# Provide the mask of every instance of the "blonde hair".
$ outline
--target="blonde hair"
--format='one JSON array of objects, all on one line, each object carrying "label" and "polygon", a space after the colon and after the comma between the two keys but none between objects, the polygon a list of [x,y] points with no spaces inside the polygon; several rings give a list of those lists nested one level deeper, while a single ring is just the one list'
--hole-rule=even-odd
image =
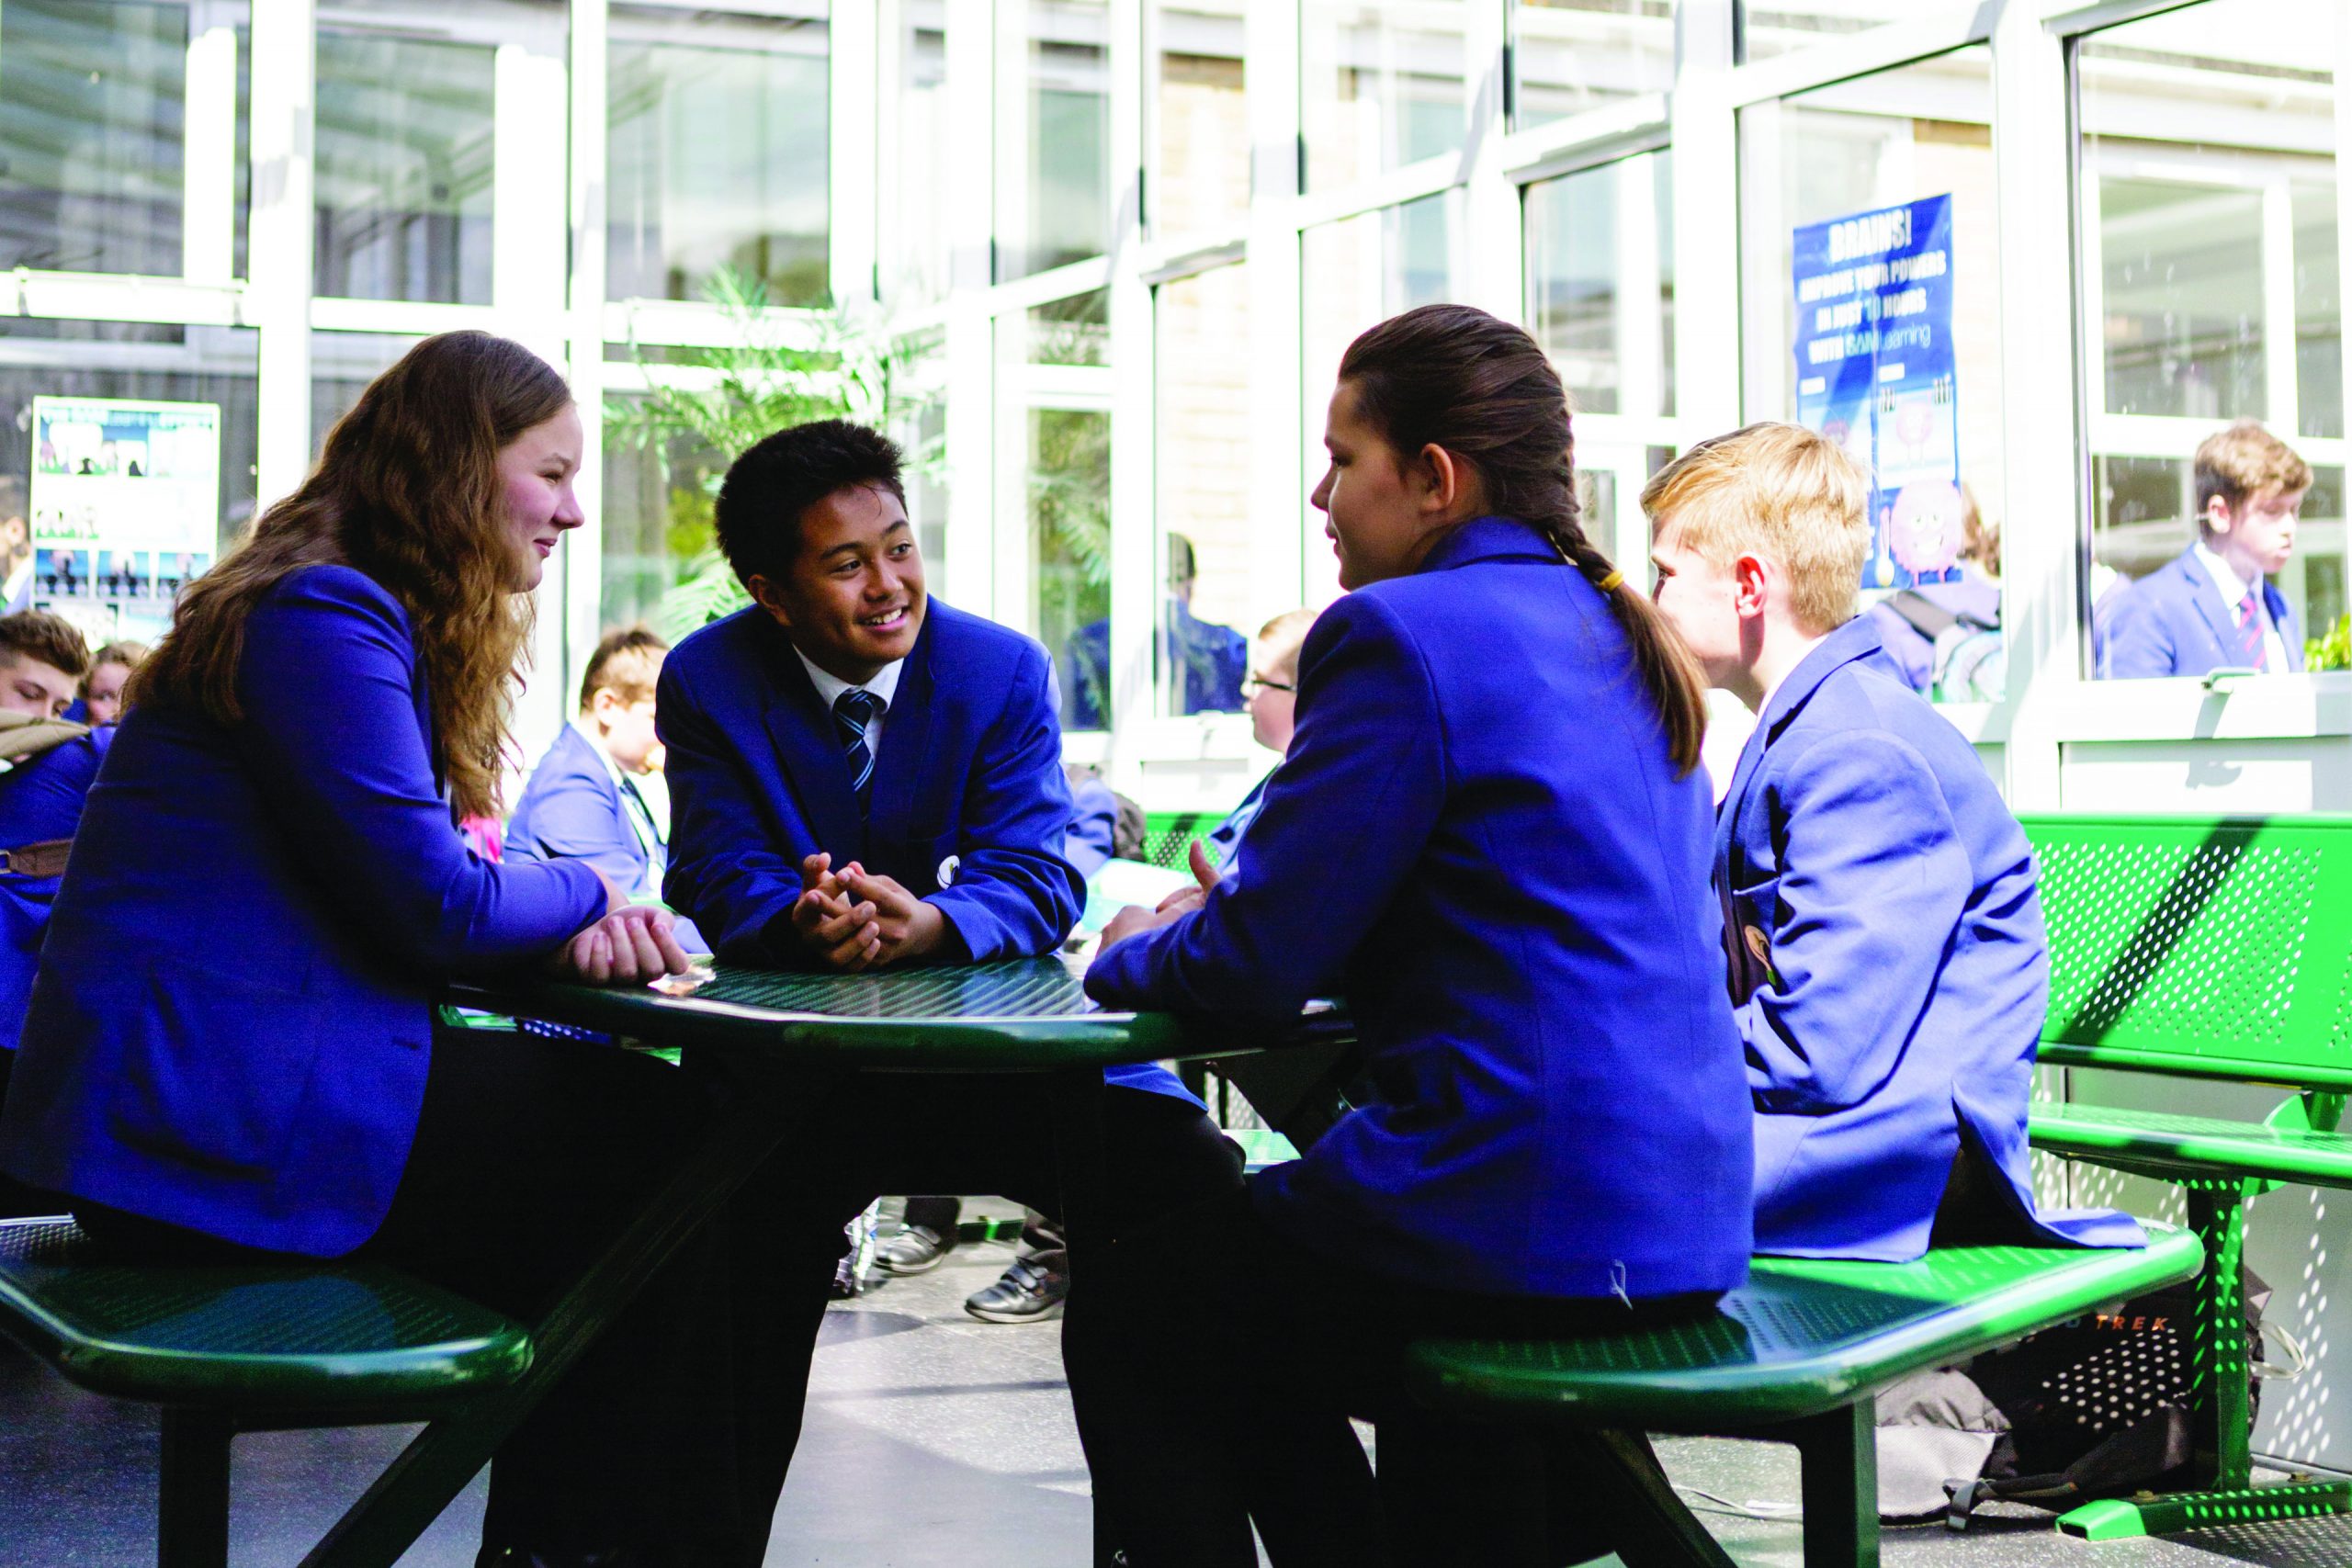
[{"label": "blonde hair", "polygon": [[2256,420],[2241,420],[2206,438],[2196,450],[2193,462],[2199,534],[2207,534],[2204,520],[2212,499],[2218,496],[2233,509],[2253,496],[2271,490],[2289,495],[2310,488],[2313,474],[2305,460]]},{"label": "blonde hair", "polygon": [[1842,625],[1856,615],[1861,570],[1869,548],[1869,480],[1860,468],[1834,441],[1798,426],[1768,421],[1696,445],[1653,475],[1641,492],[1640,503],[1656,528],[1670,522],[1675,543],[1722,569],[1747,551],[1777,558],[1791,576],[1791,613],[1806,631],[1821,635]]},{"label": "blonde hair", "polygon": [[1304,607],[1282,613],[1263,624],[1254,639],[1260,674],[1280,677],[1285,671],[1292,682],[1296,681],[1300,656],[1305,640],[1320,612]]}]

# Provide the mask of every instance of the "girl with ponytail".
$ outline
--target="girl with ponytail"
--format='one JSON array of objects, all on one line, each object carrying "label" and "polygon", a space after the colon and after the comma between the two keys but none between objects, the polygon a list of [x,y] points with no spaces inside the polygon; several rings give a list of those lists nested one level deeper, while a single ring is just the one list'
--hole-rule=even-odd
[{"label": "girl with ponytail", "polygon": [[[1149,1495],[1097,1492],[1098,1526],[1135,1566],[1251,1564],[1253,1519],[1273,1562],[1524,1564],[1608,1551],[1607,1519],[1565,1520],[1572,1539],[1547,1538],[1545,1463],[1533,1444],[1414,1414],[1399,1386],[1403,1348],[1419,1336],[1586,1331],[1699,1314],[1744,1279],[1750,1243],[1750,1111],[1708,879],[1713,813],[1699,759],[1702,687],[1689,653],[1581,530],[1574,497],[1570,420],[1561,381],[1525,332],[1472,308],[1431,305],[1372,328],[1344,355],[1326,428],[1330,468],[1316,489],[1349,593],[1323,613],[1303,650],[1295,741],[1247,838],[1250,874],[1114,919],[1086,984],[1104,1005],[1279,1020],[1316,996],[1345,996],[1364,1052],[1350,1110],[1297,1160],[1259,1174],[1245,1193],[1123,1240],[1094,1273],[1095,1322],[1123,1319],[1127,1401],[1087,1442],[1164,1480]],[[1378,1483],[1344,1417],[1379,1423]]]}]

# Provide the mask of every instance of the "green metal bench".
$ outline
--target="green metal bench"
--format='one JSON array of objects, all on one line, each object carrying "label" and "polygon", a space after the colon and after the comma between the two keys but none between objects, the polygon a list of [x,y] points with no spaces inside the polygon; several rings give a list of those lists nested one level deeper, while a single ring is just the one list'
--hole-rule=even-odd
[{"label": "green metal bench", "polygon": [[216,1568],[227,1562],[231,1441],[238,1432],[422,1421],[452,1404],[513,1382],[532,1362],[531,1337],[514,1322],[381,1265],[181,1267],[116,1262],[65,1218],[0,1221],[0,1330],[75,1385],[105,1395],[162,1407],[158,1553],[163,1568]]},{"label": "green metal bench", "polygon": [[2203,1238],[2212,1265],[2200,1277],[2191,1343],[2197,1492],[2148,1500],[2095,1502],[2063,1517],[2063,1529],[2098,1540],[2226,1523],[2352,1511],[2352,1484],[2330,1482],[2253,1488],[2241,1260],[2247,1201],[2282,1181],[2352,1190],[2352,1136],[2338,1129],[2352,1080],[2352,817],[2239,818],[2043,816],[2022,819],[2038,852],[2041,900],[2052,948],[2052,998],[2039,1056],[2043,1064],[2285,1087],[2291,1093],[2264,1123],[2076,1103],[2036,1106],[2030,1134],[2037,1149],[2180,1185],[2190,1227]]},{"label": "green metal bench", "polygon": [[1805,1568],[1872,1568],[1879,1560],[1874,1405],[1876,1391],[1917,1371],[1947,1366],[2132,1295],[2192,1278],[2204,1255],[2193,1232],[2157,1225],[2145,1249],[1948,1247],[1905,1264],[1757,1258],[1747,1285],[1725,1297],[1712,1318],[1617,1335],[1536,1340],[1423,1340],[1408,1352],[1408,1383],[1424,1404],[1453,1417],[1592,1434],[1608,1466],[1587,1479],[1607,1497],[1627,1562],[1730,1568],[1732,1561],[1638,1453],[1640,1431],[1737,1436],[1792,1442],[1801,1450]]},{"label": "green metal bench", "polygon": [[1197,838],[1203,837],[1223,820],[1223,813],[1208,812],[1165,813],[1147,812],[1145,841],[1139,858],[1151,864],[1180,871],[1186,869],[1189,846]]}]

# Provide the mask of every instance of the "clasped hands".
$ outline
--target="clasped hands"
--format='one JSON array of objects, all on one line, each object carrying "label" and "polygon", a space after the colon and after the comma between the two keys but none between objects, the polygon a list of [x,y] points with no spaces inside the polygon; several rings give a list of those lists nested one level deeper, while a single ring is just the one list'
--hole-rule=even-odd
[{"label": "clasped hands", "polygon": [[1098,953],[1130,937],[1168,925],[1203,906],[1221,877],[1219,871],[1210,863],[1201,840],[1196,840],[1190,845],[1189,868],[1197,885],[1171,892],[1150,912],[1137,906],[1123,907],[1103,929],[1097,950]]},{"label": "clasped hands", "polygon": [[657,907],[636,904],[602,872],[596,871],[606,895],[606,914],[572,935],[548,962],[557,976],[597,986],[624,986],[648,983],[665,975],[685,973],[692,961],[674,935],[673,916]]},{"label": "clasped hands", "polygon": [[867,872],[854,860],[834,873],[829,853],[807,855],[801,865],[803,890],[788,912],[790,928],[807,953],[826,967],[845,974],[922,958],[939,947],[948,929],[945,917],[935,905],[919,897],[888,876]]}]

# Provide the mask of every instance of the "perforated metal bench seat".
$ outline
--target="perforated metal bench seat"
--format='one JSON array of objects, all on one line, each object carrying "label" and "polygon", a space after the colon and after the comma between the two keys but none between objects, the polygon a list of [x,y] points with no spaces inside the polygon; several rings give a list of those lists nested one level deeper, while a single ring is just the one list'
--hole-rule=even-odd
[{"label": "perforated metal bench seat", "polygon": [[218,1408],[240,1412],[406,1410],[511,1383],[531,1362],[528,1332],[502,1314],[379,1265],[159,1267],[118,1262],[62,1218],[0,1222],[0,1329],[77,1385],[103,1394],[165,1406]]},{"label": "perforated metal bench seat", "polygon": [[2157,1111],[2074,1104],[2034,1106],[2030,1123],[2033,1146],[2052,1153],[2195,1178],[2224,1173],[2236,1177],[2337,1187],[2352,1185],[2352,1135],[2342,1132],[2273,1126]]},{"label": "perforated metal bench seat", "polygon": [[2204,1252],[2193,1232],[2152,1224],[2146,1248],[2102,1250],[2005,1247],[1951,1248],[1903,1264],[1758,1258],[1747,1286],[1725,1297],[1712,1319],[1625,1334],[1544,1340],[1430,1339],[1414,1346],[1408,1363],[1417,1394],[1435,1408],[1464,1416],[1556,1419],[1567,1425],[1707,1432],[1792,1421],[1836,1409],[1917,1371],[1944,1366],[2111,1302],[2196,1276]]}]

